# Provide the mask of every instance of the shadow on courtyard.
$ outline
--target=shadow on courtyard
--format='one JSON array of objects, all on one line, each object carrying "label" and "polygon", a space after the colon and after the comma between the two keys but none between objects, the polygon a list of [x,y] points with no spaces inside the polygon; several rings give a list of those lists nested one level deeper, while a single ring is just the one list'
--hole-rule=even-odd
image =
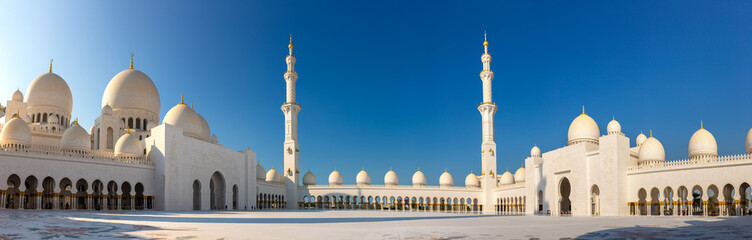
[{"label": "shadow on courtyard", "polygon": [[[647,224],[630,227],[614,227],[609,229],[587,233],[573,239],[752,239],[752,217],[745,216],[743,217],[731,217],[703,218],[703,220],[692,220],[684,221],[682,226],[660,227]],[[648,218],[670,218],[668,217],[645,217]]]},{"label": "shadow on courtyard", "polygon": [[[76,219],[79,218],[90,218],[97,215],[90,212],[59,211],[15,210],[2,210],[0,213],[0,230],[0,239],[69,239],[73,238],[94,239],[105,239],[138,238],[129,234],[136,231],[163,230],[179,231],[189,229],[168,229],[151,226],[143,225],[122,224],[109,222],[87,221]],[[108,217],[96,217],[102,219]]]}]

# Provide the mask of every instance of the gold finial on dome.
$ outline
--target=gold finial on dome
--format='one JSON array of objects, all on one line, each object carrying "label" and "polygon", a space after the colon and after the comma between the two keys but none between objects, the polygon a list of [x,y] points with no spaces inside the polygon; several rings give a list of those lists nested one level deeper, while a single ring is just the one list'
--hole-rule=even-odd
[{"label": "gold finial on dome", "polygon": [[74,127],[75,126],[79,125],[78,120],[78,118],[76,118],[73,123]]},{"label": "gold finial on dome", "polygon": [[445,172],[447,172],[447,168],[445,168]]},{"label": "gold finial on dome", "polygon": [[652,138],[653,137],[652,130],[651,128],[650,133],[650,138]]},{"label": "gold finial on dome", "polygon": [[701,128],[699,129],[704,129],[703,122],[702,120],[701,122]]},{"label": "gold finial on dome", "polygon": [[583,104],[582,109],[582,115],[586,115],[585,112],[585,107]]},{"label": "gold finial on dome", "polygon": [[131,57],[130,62],[130,69],[133,69],[133,61],[134,53],[131,53],[130,56]]},{"label": "gold finial on dome", "polygon": [[180,103],[180,104],[184,104],[184,99],[183,94],[181,94]]},{"label": "gold finial on dome", "polygon": [[49,73],[52,73],[52,67],[53,59],[50,59],[50,64]]},{"label": "gold finial on dome", "polygon": [[17,114],[13,117],[16,118],[20,118],[20,110],[17,110]]},{"label": "gold finial on dome", "polygon": [[130,134],[130,127],[128,126],[126,126],[127,130],[126,134]]},{"label": "gold finial on dome", "polygon": [[190,108],[193,109],[193,105],[194,105],[192,100],[191,103]]}]

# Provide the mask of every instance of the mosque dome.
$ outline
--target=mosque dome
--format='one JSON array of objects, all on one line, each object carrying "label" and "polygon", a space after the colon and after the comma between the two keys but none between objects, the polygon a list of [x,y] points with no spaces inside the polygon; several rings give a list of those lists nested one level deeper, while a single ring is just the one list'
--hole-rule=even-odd
[{"label": "mosque dome", "polygon": [[500,181],[500,184],[504,185],[513,184],[515,183],[514,178],[514,177],[510,171],[509,173],[508,169],[506,172],[502,174]]},{"label": "mosque dome", "polygon": [[160,112],[160,99],[158,91],[153,81],[145,74],[139,70],[131,69],[127,69],[114,76],[107,86],[102,99],[102,106],[109,104],[114,110],[129,109],[141,110],[150,112],[158,117]]},{"label": "mosque dome", "polygon": [[139,141],[137,136],[131,134],[128,132],[120,137],[117,141],[115,145],[114,152],[116,157],[138,157],[143,155],[143,148],[140,141]]},{"label": "mosque dome", "polygon": [[30,128],[24,120],[19,117],[15,117],[9,121],[5,124],[0,135],[0,145],[4,146],[13,145],[27,147],[31,146],[31,142],[32,137]]},{"label": "mosque dome", "polygon": [[644,141],[641,146],[638,154],[639,162],[665,162],[665,151],[663,146],[660,141],[654,138],[651,133],[651,137]]},{"label": "mosque dome", "polygon": [[412,182],[413,186],[425,186],[427,183],[426,177],[422,171],[418,170],[419,171],[416,171],[412,177]]},{"label": "mosque dome", "polygon": [[332,185],[342,185],[343,181],[343,178],[341,174],[335,169],[329,176],[329,184]]},{"label": "mosque dome", "polygon": [[748,154],[752,154],[752,128],[751,128],[748,133],[746,139],[745,144],[746,142],[746,151]]},{"label": "mosque dome", "polygon": [[281,180],[281,178],[278,172],[273,168],[266,173],[265,181],[270,182],[280,182]]},{"label": "mosque dome", "polygon": [[19,102],[23,101],[24,97],[20,90],[17,89],[12,95],[11,101]]},{"label": "mosque dome", "polygon": [[638,147],[640,146],[646,141],[647,137],[642,133],[640,133],[636,138],[636,143]]},{"label": "mosque dome", "polygon": [[196,114],[197,116],[200,124],[201,126],[201,130],[200,135],[203,140],[208,141],[211,139],[211,135],[210,128],[208,123],[203,116],[197,113]]},{"label": "mosque dome", "polygon": [[204,124],[203,124],[200,116],[191,108],[187,105],[183,103],[179,103],[167,112],[163,120],[163,123],[176,126],[182,128],[185,136],[192,137],[198,139],[205,140],[209,140],[209,135],[205,139],[203,136],[204,132],[209,130],[204,130]]},{"label": "mosque dome", "polygon": [[465,180],[465,186],[469,188],[475,188],[479,187],[479,181],[477,177],[478,176],[471,172],[472,173],[468,174]]},{"label": "mosque dome", "polygon": [[576,144],[582,142],[598,143],[598,139],[600,135],[600,131],[598,125],[592,118],[585,114],[583,109],[583,113],[573,120],[569,127],[568,136],[568,144],[571,145]]},{"label": "mosque dome", "polygon": [[621,126],[619,122],[615,120],[615,117],[612,121],[611,120],[607,126],[607,134],[611,135],[612,134],[620,134],[621,132]]},{"label": "mosque dome", "polygon": [[688,149],[689,154],[689,158],[692,159],[699,157],[717,157],[717,145],[716,141],[714,137],[710,132],[703,128],[701,123],[701,128],[694,133],[690,139]]},{"label": "mosque dome", "polygon": [[60,108],[64,113],[71,114],[73,105],[72,99],[72,95],[69,87],[65,81],[59,75],[49,72],[51,73],[45,73],[39,76],[31,82],[26,92],[26,101],[29,107],[43,106]]},{"label": "mosque dome", "polygon": [[394,171],[390,169],[385,175],[384,180],[386,186],[394,186],[398,185],[399,179],[397,175]]},{"label": "mosque dome", "polygon": [[365,186],[370,185],[371,179],[369,174],[363,169],[357,174],[356,179],[356,184],[359,186]]},{"label": "mosque dome", "polygon": [[106,105],[102,107],[101,112],[102,115],[113,115],[113,111],[112,107],[108,104],[106,104]]},{"label": "mosque dome", "polygon": [[90,136],[85,129],[80,126],[76,120],[64,133],[62,136],[61,145],[62,150],[68,150],[87,151],[91,150],[91,141]]},{"label": "mosque dome", "polygon": [[265,179],[265,175],[266,171],[259,163],[257,163],[256,170],[257,179]]},{"label": "mosque dome", "polygon": [[514,174],[514,182],[524,182],[525,180],[525,170],[523,166],[521,166]]},{"label": "mosque dome", "polygon": [[450,173],[448,173],[445,169],[445,172],[440,175],[439,182],[440,187],[452,187],[453,185],[453,179]]},{"label": "mosque dome", "polygon": [[532,158],[533,157],[539,157],[541,156],[541,152],[540,148],[536,145],[531,149],[530,153]]},{"label": "mosque dome", "polygon": [[303,184],[307,186],[314,185],[316,185],[316,179],[314,174],[309,170],[305,173],[302,179]]}]

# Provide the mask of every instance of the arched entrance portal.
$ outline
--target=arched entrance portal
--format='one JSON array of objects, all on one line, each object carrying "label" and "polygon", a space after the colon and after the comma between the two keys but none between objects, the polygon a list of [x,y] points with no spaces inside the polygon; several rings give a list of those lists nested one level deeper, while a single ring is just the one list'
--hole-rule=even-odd
[{"label": "arched entrance portal", "polygon": [[201,210],[201,185],[199,181],[200,180],[195,180],[193,184],[193,210]]},{"label": "arched entrance portal", "polygon": [[571,186],[569,181],[566,177],[561,180],[559,188],[560,200],[560,214],[563,215],[571,215],[571,201],[569,197],[570,197],[571,191]]},{"label": "arched entrance portal", "polygon": [[221,210],[225,209],[225,184],[223,176],[219,172],[215,172],[211,177],[210,182],[210,200],[212,210]]},{"label": "arched entrance portal", "polygon": [[600,214],[600,205],[599,192],[599,188],[597,185],[593,185],[593,186],[591,190],[591,215],[595,216],[599,216]]}]

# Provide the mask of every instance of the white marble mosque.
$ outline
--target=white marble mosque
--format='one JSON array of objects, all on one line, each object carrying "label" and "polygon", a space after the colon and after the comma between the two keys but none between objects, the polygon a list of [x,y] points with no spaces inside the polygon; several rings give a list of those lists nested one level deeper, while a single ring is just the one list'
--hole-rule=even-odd
[{"label": "white marble mosque", "polygon": [[285,115],[284,168],[267,170],[257,163],[256,154],[251,149],[233,150],[222,146],[205,119],[182,99],[160,119],[160,94],[149,76],[131,66],[113,77],[105,89],[101,104],[101,114],[87,131],[72,115],[72,94],[65,80],[51,69],[33,80],[24,94],[17,90],[0,113],[5,117],[0,140],[0,209],[45,209],[109,211],[154,209],[163,210],[343,209],[533,215],[615,216],[636,215],[686,215],[725,216],[750,214],[750,195],[752,179],[752,130],[739,134],[739,145],[727,148],[745,150],[745,155],[719,155],[713,134],[701,124],[688,142],[688,159],[666,161],[663,145],[656,137],[640,134],[633,141],[621,132],[621,126],[615,119],[607,124],[605,136],[594,120],[584,111],[573,120],[568,130],[568,142],[559,148],[544,151],[534,146],[522,167],[513,172],[497,172],[494,118],[498,107],[492,100],[493,74],[487,40],[483,44],[485,51],[481,56],[483,97],[478,109],[481,115],[482,135],[479,152],[482,172],[468,174],[462,183],[455,183],[452,175],[445,171],[437,181],[428,179],[419,169],[406,181],[390,170],[384,176],[384,185],[371,185],[371,175],[363,169],[356,174],[356,185],[343,185],[343,175],[336,170],[329,174],[327,183],[317,183],[313,172],[300,173],[296,117],[302,108],[295,98],[297,75],[291,40],[285,75],[287,98],[280,108]]}]

